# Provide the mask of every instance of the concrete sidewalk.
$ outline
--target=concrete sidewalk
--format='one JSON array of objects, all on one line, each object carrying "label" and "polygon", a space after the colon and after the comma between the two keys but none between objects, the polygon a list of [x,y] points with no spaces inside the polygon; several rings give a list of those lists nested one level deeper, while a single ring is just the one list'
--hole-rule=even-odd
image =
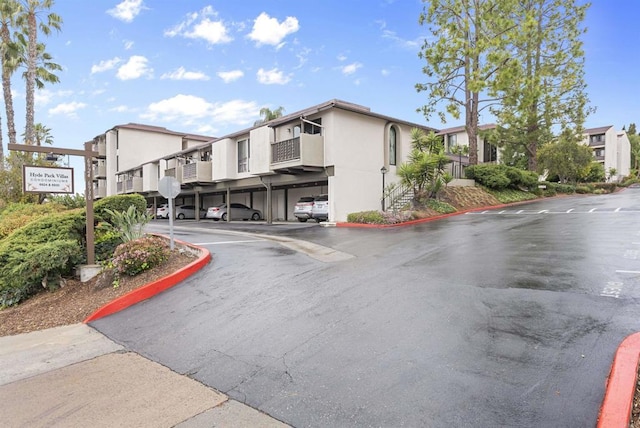
[{"label": "concrete sidewalk", "polygon": [[75,324],[36,332],[0,338],[0,419],[6,427],[40,427],[117,426],[194,428],[201,427],[284,427],[288,426],[252,408],[232,400],[215,390],[125,349],[85,324]]}]

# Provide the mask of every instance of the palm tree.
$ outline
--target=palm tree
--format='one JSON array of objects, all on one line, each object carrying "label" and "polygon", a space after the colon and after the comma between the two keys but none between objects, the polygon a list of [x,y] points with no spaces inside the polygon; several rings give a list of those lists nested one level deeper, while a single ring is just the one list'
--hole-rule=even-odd
[{"label": "palm tree", "polygon": [[[23,30],[18,36],[22,44],[27,46],[27,50],[26,63],[27,67],[26,76],[26,122],[25,131],[27,143],[34,141],[34,122],[35,118],[34,107],[34,100],[35,86],[40,79],[39,89],[44,81],[50,81],[52,74],[48,73],[43,74],[38,71],[38,62],[44,53],[44,45],[39,44],[37,40],[39,30],[47,37],[53,29],[59,31],[62,23],[62,18],[58,15],[54,13],[47,13],[45,17],[38,17],[42,12],[46,12],[53,6],[54,0],[21,0],[23,7],[23,11],[18,17],[17,23]],[[49,55],[48,59],[43,58],[46,65],[51,58]],[[26,35],[26,44],[24,38]]]},{"label": "palm tree", "polygon": [[[9,143],[16,144],[16,135],[13,104],[13,100],[11,92],[11,77],[18,67],[20,62],[20,57],[17,44],[12,36],[11,31],[16,25],[16,20],[17,16],[21,10],[20,4],[15,1],[6,0],[1,2],[0,7],[0,55],[3,95],[7,119],[7,123]],[[0,146],[0,159],[4,159],[4,154]]]},{"label": "palm tree", "polygon": [[[44,142],[44,144],[52,145],[54,141],[53,142],[53,137],[51,134],[51,129],[47,127],[41,123],[36,123],[34,126],[34,141],[37,146],[41,146]],[[26,131],[21,135],[26,141]]]},{"label": "palm tree", "polygon": [[263,118],[254,122],[254,127],[280,117],[283,115],[284,110],[285,109],[281,106],[276,109],[272,111],[268,107],[261,108],[259,114]]}]

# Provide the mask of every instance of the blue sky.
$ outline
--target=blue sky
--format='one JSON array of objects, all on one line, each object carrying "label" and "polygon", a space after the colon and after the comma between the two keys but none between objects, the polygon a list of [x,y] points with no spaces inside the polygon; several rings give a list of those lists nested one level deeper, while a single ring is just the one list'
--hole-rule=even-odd
[{"label": "blue sky", "polygon": [[[442,124],[436,114],[427,121],[416,109],[425,103],[425,93],[416,93],[414,85],[425,80],[417,54],[428,30],[417,23],[423,4],[421,0],[325,0],[317,2],[286,0],[98,0],[58,0],[52,10],[63,18],[62,32],[42,39],[57,63],[63,66],[59,83],[37,93],[36,120],[51,128],[55,146],[75,148],[116,125],[134,122],[167,127],[172,130],[215,136],[220,136],[252,126],[261,107],[277,108],[281,106],[289,113],[335,98],[364,105],[379,113],[438,128],[462,125],[462,120]],[[598,111],[587,119],[586,127],[613,125],[618,129],[631,122],[640,122],[640,57],[637,53],[640,37],[636,24],[640,4],[638,0],[594,0],[585,23],[586,77],[591,104]],[[24,130],[24,83],[14,76],[13,85],[18,134]],[[6,145],[6,127],[3,113],[3,139]],[[83,167],[79,159],[71,166]]]}]

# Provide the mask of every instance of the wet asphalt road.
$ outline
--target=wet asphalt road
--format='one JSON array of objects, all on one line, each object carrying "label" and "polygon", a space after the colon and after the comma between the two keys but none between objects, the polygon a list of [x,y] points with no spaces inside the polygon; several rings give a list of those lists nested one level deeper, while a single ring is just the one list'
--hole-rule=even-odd
[{"label": "wet asphalt road", "polygon": [[[204,270],[165,293],[93,324],[99,331],[139,353],[294,426],[366,427],[370,426],[449,427],[583,427],[595,425],[613,355],[623,337],[640,330],[640,189],[630,189],[614,195],[559,198],[497,210],[467,214],[410,227],[377,230],[322,228],[315,225],[264,226],[248,223],[231,224],[232,228],[289,236],[322,244],[356,256],[338,263],[324,263],[256,235],[238,236],[219,234],[225,225],[209,223],[177,223],[176,238],[203,245],[211,251],[214,259]],[[154,222],[150,230],[167,230],[166,223]]]}]

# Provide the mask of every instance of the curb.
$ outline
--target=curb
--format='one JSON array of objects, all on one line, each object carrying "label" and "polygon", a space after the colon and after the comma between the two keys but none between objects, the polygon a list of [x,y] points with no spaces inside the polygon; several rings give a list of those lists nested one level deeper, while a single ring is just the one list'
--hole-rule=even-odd
[{"label": "curb", "polygon": [[635,333],[626,337],[622,342],[616,352],[610,373],[606,383],[605,396],[599,414],[597,428],[616,428],[628,427],[630,422],[636,383],[638,366],[640,358],[640,333]]},{"label": "curb", "polygon": [[[167,276],[153,282],[147,284],[124,295],[106,304],[87,317],[83,322],[84,325],[127,308],[135,304],[154,296],[167,289],[172,287],[201,269],[211,260],[211,255],[209,251],[204,248],[178,240],[173,241],[198,251],[200,254],[199,258],[175,272]],[[165,237],[167,236],[156,234],[154,234]]]},{"label": "curb", "polygon": [[393,224],[374,224],[356,223],[340,222],[336,224],[336,227],[351,228],[379,228],[377,229],[409,226],[424,223],[471,212],[485,211],[529,203],[539,201],[539,199],[533,199],[531,200],[521,201],[510,203],[481,207],[472,208],[451,213],[438,215],[420,219],[413,220],[405,222]]}]

